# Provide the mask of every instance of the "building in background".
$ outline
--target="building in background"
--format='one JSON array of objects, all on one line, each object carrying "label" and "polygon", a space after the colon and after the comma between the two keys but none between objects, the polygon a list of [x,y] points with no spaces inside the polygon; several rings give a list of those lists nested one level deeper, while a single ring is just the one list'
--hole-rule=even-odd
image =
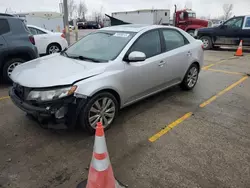
[{"label": "building in background", "polygon": [[56,12],[29,12],[25,13],[18,13],[12,14],[24,20],[26,24],[30,25],[34,25],[51,31],[53,32],[58,31],[56,32],[60,32],[62,31],[64,27],[63,18],[63,14]]}]

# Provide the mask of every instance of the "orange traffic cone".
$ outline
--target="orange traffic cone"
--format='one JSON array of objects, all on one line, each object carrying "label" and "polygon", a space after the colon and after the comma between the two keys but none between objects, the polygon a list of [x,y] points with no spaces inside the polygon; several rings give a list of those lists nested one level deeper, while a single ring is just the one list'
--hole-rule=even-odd
[{"label": "orange traffic cone", "polygon": [[235,54],[235,56],[243,56],[242,47],[242,40],[241,40],[238,48]]},{"label": "orange traffic cone", "polygon": [[126,187],[116,180],[114,176],[112,166],[111,166],[109,157],[107,149],[105,137],[104,132],[104,130],[101,122],[97,123],[97,124],[95,136],[94,149],[92,158],[89,170],[88,179],[78,184],[77,188],[121,188]]}]

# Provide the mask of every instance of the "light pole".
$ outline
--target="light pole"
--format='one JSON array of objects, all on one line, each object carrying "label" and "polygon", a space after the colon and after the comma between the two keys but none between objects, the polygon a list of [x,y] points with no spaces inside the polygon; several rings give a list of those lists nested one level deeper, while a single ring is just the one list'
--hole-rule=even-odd
[{"label": "light pole", "polygon": [[69,29],[68,14],[68,4],[67,0],[63,0],[63,4],[64,16],[64,27],[65,29],[66,39],[68,43],[69,45],[70,43],[70,36]]}]

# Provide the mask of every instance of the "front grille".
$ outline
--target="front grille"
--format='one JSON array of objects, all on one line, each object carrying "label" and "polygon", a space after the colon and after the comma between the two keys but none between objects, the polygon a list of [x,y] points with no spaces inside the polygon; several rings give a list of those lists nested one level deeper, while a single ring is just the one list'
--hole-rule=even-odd
[{"label": "front grille", "polygon": [[30,91],[30,88],[25,87],[20,85],[16,83],[14,83],[13,86],[15,94],[22,100],[25,101]]}]

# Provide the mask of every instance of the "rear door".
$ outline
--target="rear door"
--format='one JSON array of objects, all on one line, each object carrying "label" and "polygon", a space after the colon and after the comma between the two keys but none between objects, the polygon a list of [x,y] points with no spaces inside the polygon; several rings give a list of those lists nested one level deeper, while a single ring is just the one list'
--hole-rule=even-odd
[{"label": "rear door", "polygon": [[0,68],[3,62],[2,61],[4,55],[7,51],[7,44],[5,40],[5,37],[8,32],[10,32],[10,29],[8,21],[5,19],[0,19]]},{"label": "rear door", "polygon": [[169,87],[170,86],[182,81],[183,77],[183,76],[186,72],[192,60],[192,52],[190,49],[189,42],[178,30],[174,29],[166,28],[168,29],[161,29],[162,37],[163,40],[165,45],[164,49],[165,53],[163,54],[164,56],[164,62],[166,62],[166,66],[164,67],[165,71],[165,80]]}]

